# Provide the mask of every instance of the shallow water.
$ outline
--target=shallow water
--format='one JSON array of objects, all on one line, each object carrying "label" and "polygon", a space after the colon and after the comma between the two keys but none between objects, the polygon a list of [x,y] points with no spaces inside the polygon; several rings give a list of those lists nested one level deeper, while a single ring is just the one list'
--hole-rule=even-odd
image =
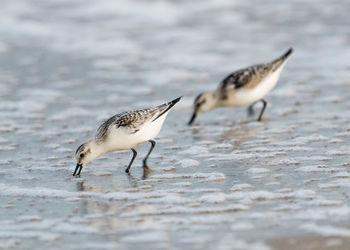
[{"label": "shallow water", "polygon": [[[276,244],[282,239],[311,237],[309,241],[326,241],[324,248],[346,249],[350,232],[350,160],[349,156],[350,136],[350,34],[349,3],[345,1],[254,1],[117,1],[48,1],[9,1],[2,1],[0,12],[0,163],[0,248],[43,249],[188,249],[283,249],[284,244]],[[110,153],[102,156],[83,169],[81,178],[73,178],[71,174],[75,167],[73,155],[76,148],[91,137],[101,121],[113,114],[130,109],[157,105],[182,95],[183,99],[169,114],[150,159],[151,173],[142,173],[141,160],[150,145],[139,148],[139,155],[128,176],[123,172],[131,157],[131,152]],[[215,88],[221,78],[233,70],[255,63],[268,61],[280,55],[291,45],[296,50],[282,73],[279,84],[266,98],[269,102],[264,121],[260,123],[246,117],[245,109],[222,109],[200,116],[194,127],[185,126],[191,114],[192,101],[199,92]]]}]

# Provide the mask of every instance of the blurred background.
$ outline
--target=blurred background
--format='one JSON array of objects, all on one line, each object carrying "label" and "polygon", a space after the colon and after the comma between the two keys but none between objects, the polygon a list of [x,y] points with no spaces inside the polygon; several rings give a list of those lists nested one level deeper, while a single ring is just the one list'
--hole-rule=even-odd
[{"label": "blurred background", "polygon": [[[345,0],[232,1],[216,0],[191,1],[81,0],[72,1],[60,0],[1,0],[0,21],[0,249],[172,249],[350,249],[350,171],[349,147],[350,143],[350,18],[350,2]],[[107,154],[86,166],[80,179],[71,176],[75,166],[74,152],[79,145],[93,136],[100,122],[112,115],[123,111],[158,105],[183,95],[180,103],[170,112],[157,141],[157,145],[149,160],[153,172],[145,176],[140,161],[150,146],[141,147],[130,176],[123,171],[132,156],[128,151]],[[194,128],[187,126],[194,98],[202,91],[213,90],[224,77],[233,71],[253,64],[267,62],[276,58],[290,47],[294,47],[294,52],[282,73],[278,84],[266,98],[269,103],[261,124],[247,117],[245,109],[222,109],[200,116]]]}]

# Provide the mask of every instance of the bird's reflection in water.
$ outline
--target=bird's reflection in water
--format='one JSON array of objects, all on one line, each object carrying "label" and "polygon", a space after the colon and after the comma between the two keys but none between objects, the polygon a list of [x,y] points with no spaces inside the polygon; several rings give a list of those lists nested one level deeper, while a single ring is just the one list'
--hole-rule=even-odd
[{"label": "bird's reflection in water", "polygon": [[86,181],[82,180],[84,181],[80,181],[76,183],[77,187],[77,191],[85,191],[84,182]]},{"label": "bird's reflection in water", "polygon": [[[83,192],[84,191],[91,191],[100,192],[105,190],[109,186],[101,186],[90,183],[90,185],[87,184],[86,180],[81,180],[83,181],[79,181],[76,183],[76,187],[77,191]],[[145,180],[150,176],[148,175],[154,171],[148,167],[143,167],[143,173],[141,178],[133,176],[131,173],[126,174],[128,181],[131,187],[137,187],[140,180]],[[120,188],[120,187],[121,186],[117,187]]]},{"label": "bird's reflection in water", "polygon": [[220,125],[220,124],[214,126],[212,125],[194,126],[190,129],[193,135],[193,139],[197,140],[206,141],[204,140],[210,141],[214,141],[220,143],[224,140],[236,139],[239,141],[246,141],[250,137],[255,136],[259,131],[263,129],[263,126],[260,125],[262,124],[250,121],[243,121],[238,123],[234,122],[233,123],[225,124]]},{"label": "bird's reflection in water", "polygon": [[[115,193],[117,197],[119,192],[133,192],[137,191],[137,192],[141,191],[136,188],[140,185],[142,185],[142,181],[148,178],[150,173],[153,172],[150,168],[143,167],[143,174],[139,177],[135,177],[130,173],[126,175],[128,181],[130,186],[121,185],[119,186],[109,186],[105,183],[97,185],[94,181],[84,180],[80,181],[76,183],[76,187],[77,191],[82,192],[88,191],[87,197],[82,194],[78,194],[79,200],[78,212],[79,216],[84,216],[90,214],[95,214],[104,213],[108,211],[114,212],[118,211],[125,205],[125,201],[115,201],[100,199],[104,194],[108,194]],[[113,222],[106,221],[107,225],[108,224]],[[130,190],[129,187],[133,187]]]},{"label": "bird's reflection in water", "polygon": [[136,187],[138,186],[138,182],[141,180],[145,180],[150,176],[148,175],[154,171],[148,167],[143,166],[143,174],[141,178],[141,179],[135,177],[129,172],[127,175],[129,182],[132,187]]},{"label": "bird's reflection in water", "polygon": [[223,139],[236,139],[244,141],[248,138],[256,135],[259,131],[263,129],[263,127],[261,126],[244,126],[248,123],[242,123],[237,126],[230,129],[226,130],[220,134],[220,137]]},{"label": "bird's reflection in water", "polygon": [[191,133],[192,131],[193,139],[198,140],[204,141],[202,140],[207,140],[211,139],[212,135],[211,133],[207,133],[206,129],[205,127],[197,126],[192,126],[190,129]]},{"label": "bird's reflection in water", "polygon": [[154,171],[148,167],[143,167],[143,173],[142,180],[146,180],[149,176],[150,173]]},{"label": "bird's reflection in water", "polygon": [[129,182],[130,184],[130,186],[135,187],[139,186],[138,185],[138,183],[139,179],[135,177],[134,177],[130,172],[126,174]]}]

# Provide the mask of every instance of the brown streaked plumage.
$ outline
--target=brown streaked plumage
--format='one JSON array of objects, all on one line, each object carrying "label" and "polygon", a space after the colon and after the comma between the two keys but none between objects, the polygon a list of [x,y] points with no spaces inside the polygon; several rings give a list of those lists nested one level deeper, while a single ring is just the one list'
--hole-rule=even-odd
[{"label": "brown streaked plumage", "polygon": [[[199,94],[194,102],[194,111],[189,123],[190,126],[196,118],[197,114],[203,113],[219,107],[236,107],[248,105],[254,105],[257,101],[262,101],[264,105],[258,119],[260,121],[266,106],[266,101],[262,99],[275,85],[279,78],[280,73],[289,57],[292,53],[293,49],[291,48],[277,59],[265,64],[259,64],[235,71],[223,79],[215,91],[209,91]],[[249,108],[250,113],[253,109]]]},{"label": "brown streaked plumage", "polygon": [[141,145],[147,142],[151,142],[151,147],[143,162],[144,168],[148,168],[147,163],[148,158],[156,144],[153,139],[157,136],[169,111],[181,98],[180,97],[170,102],[158,106],[154,108],[143,109],[134,111],[124,112],[113,116],[101,124],[97,131],[95,138],[79,146],[76,152],[77,165],[73,175],[79,175],[84,165],[85,165],[103,153],[119,150],[131,149],[133,153],[133,156],[126,170],[128,172],[137,154],[136,150],[132,148]]}]

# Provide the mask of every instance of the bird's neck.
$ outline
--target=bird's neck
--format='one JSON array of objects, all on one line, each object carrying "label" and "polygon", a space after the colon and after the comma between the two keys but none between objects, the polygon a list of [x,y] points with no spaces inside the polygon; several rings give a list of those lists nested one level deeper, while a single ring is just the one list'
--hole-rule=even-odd
[{"label": "bird's neck", "polygon": [[215,91],[210,92],[211,96],[210,101],[212,105],[211,104],[212,108],[210,109],[214,109],[220,106],[221,99],[220,95],[221,95],[219,91],[215,90]]},{"label": "bird's neck", "polygon": [[97,141],[93,139],[94,140],[89,141],[88,144],[91,151],[89,159],[89,162],[93,160],[102,154],[106,152],[104,145],[104,144]]}]

